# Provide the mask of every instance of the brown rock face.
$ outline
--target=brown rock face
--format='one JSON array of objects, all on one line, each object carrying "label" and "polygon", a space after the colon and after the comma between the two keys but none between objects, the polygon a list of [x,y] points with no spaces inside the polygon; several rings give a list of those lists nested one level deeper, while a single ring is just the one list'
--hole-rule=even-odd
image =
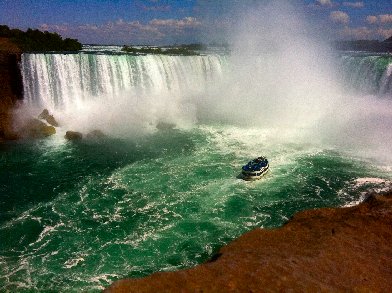
[{"label": "brown rock face", "polygon": [[81,140],[83,137],[82,133],[73,131],[67,131],[64,137],[65,139],[70,140]]},{"label": "brown rock face", "polygon": [[12,111],[14,104],[14,99],[10,96],[4,96],[6,95],[1,96],[1,88],[0,90],[0,141],[3,140],[16,139],[17,137],[12,130]]},{"label": "brown rock face", "polygon": [[42,138],[50,136],[56,133],[56,129],[52,126],[46,124],[38,119],[32,118],[33,119],[28,119],[24,126],[20,129],[18,131],[18,135],[19,137],[28,138]]},{"label": "brown rock face", "polygon": [[263,229],[256,229],[247,233],[221,249],[211,261],[187,270],[172,272],[156,273],[143,279],[124,279],[114,283],[104,292],[291,292],[391,292],[392,284],[392,194],[369,197],[365,202],[355,207],[347,208],[329,208],[299,212],[282,228],[269,230]]},{"label": "brown rock face", "polygon": [[23,88],[21,75],[19,69],[18,63],[20,60],[21,53],[20,49],[6,38],[0,38],[0,140],[5,139],[14,139],[18,136],[12,131],[12,110],[17,100],[22,99],[23,95]]}]

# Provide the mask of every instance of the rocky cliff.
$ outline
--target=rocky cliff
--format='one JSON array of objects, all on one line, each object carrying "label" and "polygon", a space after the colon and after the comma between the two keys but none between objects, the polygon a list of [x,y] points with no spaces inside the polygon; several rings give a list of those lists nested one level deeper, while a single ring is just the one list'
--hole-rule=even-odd
[{"label": "rocky cliff", "polygon": [[328,208],[299,212],[283,227],[276,229],[256,229],[247,233],[221,249],[210,261],[191,269],[174,272],[156,273],[143,279],[126,279],[115,282],[105,292],[284,292],[390,292],[392,284],[392,194],[386,195],[371,196],[360,205],[348,208]]},{"label": "rocky cliff", "polygon": [[0,38],[0,140],[7,139],[13,139],[15,136],[12,131],[11,122],[11,112],[13,107],[17,101],[23,98],[23,88],[22,79],[18,64],[21,57],[21,50],[7,38]]}]

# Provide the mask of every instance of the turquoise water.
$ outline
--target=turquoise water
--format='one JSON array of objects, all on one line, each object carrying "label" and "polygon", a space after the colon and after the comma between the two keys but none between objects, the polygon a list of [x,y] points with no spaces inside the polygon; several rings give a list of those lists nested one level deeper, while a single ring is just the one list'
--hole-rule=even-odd
[{"label": "turquoise water", "polygon": [[[100,141],[86,140],[77,143],[67,142],[59,135],[46,140],[11,142],[0,145],[0,196],[1,207],[0,230],[0,290],[98,291],[119,278],[144,276],[153,272],[191,267],[208,259],[225,243],[256,227],[268,228],[281,226],[296,212],[304,209],[347,205],[363,199],[363,195],[370,190],[382,190],[390,187],[391,173],[389,169],[375,165],[366,160],[349,156],[335,149],[326,149],[316,145],[288,140],[282,143],[271,138],[276,134],[269,130],[240,128],[236,127],[198,125],[191,129],[176,129],[160,130],[137,139],[121,139],[107,138]],[[270,172],[260,181],[247,182],[237,178],[244,163],[259,155],[266,155],[270,161]]]}]

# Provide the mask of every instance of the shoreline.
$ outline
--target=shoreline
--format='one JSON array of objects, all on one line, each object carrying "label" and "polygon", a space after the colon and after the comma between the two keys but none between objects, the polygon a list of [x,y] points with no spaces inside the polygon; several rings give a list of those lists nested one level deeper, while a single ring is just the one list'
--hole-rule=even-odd
[{"label": "shoreline", "polygon": [[190,269],[171,272],[158,272],[144,278],[118,280],[103,292],[255,292],[262,290],[268,292],[291,290],[295,292],[320,291],[388,292],[392,285],[392,192],[387,194],[371,195],[363,202],[356,206],[343,208],[325,208],[303,211],[296,214],[282,227],[274,229],[255,229],[244,234],[220,249],[218,253],[209,261]]}]

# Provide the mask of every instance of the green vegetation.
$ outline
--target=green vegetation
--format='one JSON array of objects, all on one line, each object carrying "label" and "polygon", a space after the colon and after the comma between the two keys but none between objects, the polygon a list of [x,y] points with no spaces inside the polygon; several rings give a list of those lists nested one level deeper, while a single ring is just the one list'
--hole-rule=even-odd
[{"label": "green vegetation", "polygon": [[36,29],[34,30],[29,28],[26,32],[24,32],[18,29],[11,29],[5,25],[0,25],[0,37],[8,38],[13,42],[25,52],[31,52],[54,51],[77,51],[82,49],[82,45],[77,40],[73,39],[67,38],[63,40],[59,34],[55,33],[51,33],[47,31],[43,32]]},{"label": "green vegetation", "polygon": [[138,55],[152,54],[173,55],[187,56],[200,55],[200,53],[196,52],[205,49],[204,45],[198,44],[191,44],[189,45],[182,45],[169,47],[165,48],[155,47],[142,47],[140,48],[125,46],[122,49],[122,51],[133,54]]}]

